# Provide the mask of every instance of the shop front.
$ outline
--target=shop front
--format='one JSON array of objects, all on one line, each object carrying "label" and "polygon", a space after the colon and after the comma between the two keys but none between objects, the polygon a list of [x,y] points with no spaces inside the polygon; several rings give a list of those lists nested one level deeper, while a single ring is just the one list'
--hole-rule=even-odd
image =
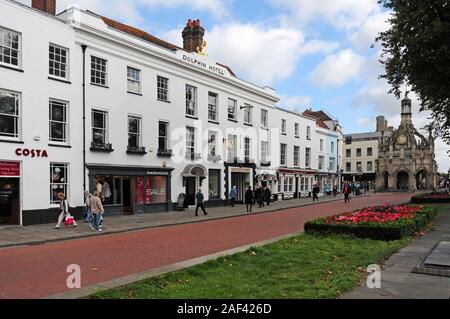
[{"label": "shop front", "polygon": [[206,168],[202,165],[196,164],[191,164],[186,166],[182,173],[183,181],[183,187],[185,190],[185,199],[188,206],[192,206],[196,204],[196,194],[199,188],[201,188],[203,184],[203,181],[207,178],[208,172]]},{"label": "shop front", "polygon": [[293,169],[287,168],[280,168],[278,171],[278,192],[280,196],[283,200],[296,199],[298,198],[310,196],[312,191],[312,188],[315,182],[315,176],[317,173],[317,171],[311,170]]},{"label": "shop front", "polygon": [[21,180],[21,163],[19,162],[0,161],[0,225],[21,225],[21,199],[20,201],[21,194],[20,190]]},{"label": "shop front", "polygon": [[244,203],[245,199],[245,192],[248,187],[250,187],[253,189],[256,178],[256,164],[248,163],[225,163],[225,173],[226,179],[225,179],[227,199],[229,199],[229,194],[233,186],[236,186],[237,190],[237,194],[236,203]]},{"label": "shop front", "polygon": [[321,192],[325,195],[331,195],[334,188],[335,186],[338,190],[339,188],[339,175],[337,174],[331,173],[327,173],[320,172],[317,176],[317,182]]},{"label": "shop front", "polygon": [[276,169],[268,167],[258,167],[256,170],[256,183],[264,188],[267,187],[270,189],[272,196],[272,200],[276,201],[278,196],[277,195],[278,191],[277,190],[277,173]]},{"label": "shop front", "polygon": [[116,215],[155,212],[168,211],[172,209],[171,188],[171,178],[172,168],[160,167],[143,167],[88,165],[89,173],[89,190],[92,194],[96,190],[101,198],[107,215]]}]

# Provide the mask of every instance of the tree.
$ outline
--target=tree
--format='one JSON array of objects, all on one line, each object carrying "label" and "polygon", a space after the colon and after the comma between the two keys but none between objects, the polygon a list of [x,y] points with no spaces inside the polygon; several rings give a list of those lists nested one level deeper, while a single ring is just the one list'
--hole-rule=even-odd
[{"label": "tree", "polygon": [[421,101],[421,111],[430,111],[434,121],[431,126],[435,135],[441,137],[450,145],[450,0],[380,0],[379,3],[392,12],[389,22],[390,29],[379,34],[376,41],[382,44],[383,48],[380,62],[385,66],[385,74],[380,76],[388,81],[391,87],[389,92],[400,98],[402,87],[406,85],[410,90],[416,92]]}]

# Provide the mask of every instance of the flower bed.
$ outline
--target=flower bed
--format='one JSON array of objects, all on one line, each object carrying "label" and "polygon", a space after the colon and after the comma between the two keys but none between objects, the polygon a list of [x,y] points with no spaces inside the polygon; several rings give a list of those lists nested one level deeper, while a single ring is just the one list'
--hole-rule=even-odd
[{"label": "flower bed", "polygon": [[335,234],[347,234],[356,236],[362,238],[367,238],[385,240],[395,240],[412,235],[417,231],[424,229],[428,223],[432,221],[436,216],[436,212],[432,209],[419,206],[414,207],[410,206],[396,206],[386,205],[379,207],[370,207],[355,211],[322,218],[312,221],[307,222],[304,228],[306,233]]},{"label": "flower bed", "polygon": [[450,203],[450,194],[449,194],[430,193],[432,194],[424,194],[412,197],[411,202],[411,203],[418,204],[443,204]]}]

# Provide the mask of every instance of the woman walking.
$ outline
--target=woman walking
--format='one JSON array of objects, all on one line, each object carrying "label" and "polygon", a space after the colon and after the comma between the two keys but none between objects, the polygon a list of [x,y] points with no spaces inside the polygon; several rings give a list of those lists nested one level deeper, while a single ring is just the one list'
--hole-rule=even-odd
[{"label": "woman walking", "polygon": [[66,197],[64,192],[61,192],[57,194],[60,201],[60,206],[61,212],[58,218],[58,220],[57,225],[53,228],[56,229],[60,229],[62,224],[65,219],[72,218],[73,222],[72,226],[76,227],[78,225],[77,224],[74,218],[70,215],[69,210],[69,203]]},{"label": "woman walking", "polygon": [[92,213],[90,207],[90,201],[93,196],[92,194],[87,191],[84,192],[85,196],[85,222],[89,223],[92,222],[92,217],[93,219]]},{"label": "woman walking", "polygon": [[231,190],[229,195],[231,203],[231,206],[234,207],[235,207],[235,204],[237,196],[237,187],[235,186],[233,186]]},{"label": "woman walking", "polygon": [[251,186],[249,186],[245,194],[245,201],[247,210],[247,214],[249,212],[252,212],[252,210],[254,199],[254,195]]},{"label": "woman walking", "polygon": [[350,202],[350,195],[352,192],[352,191],[349,184],[345,182],[343,191],[345,199],[345,203]]}]

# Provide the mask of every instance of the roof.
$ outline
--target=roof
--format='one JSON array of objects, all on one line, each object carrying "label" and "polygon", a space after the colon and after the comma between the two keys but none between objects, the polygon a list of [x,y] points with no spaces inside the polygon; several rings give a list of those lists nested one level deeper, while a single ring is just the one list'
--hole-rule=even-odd
[{"label": "roof", "polygon": [[304,112],[305,114],[310,115],[319,119],[322,121],[333,121],[333,119],[323,111],[313,111],[310,109]]},{"label": "roof", "polygon": [[[345,134],[344,136],[345,138],[360,139],[365,139],[380,138],[383,136],[382,132],[368,132],[366,133]],[[384,136],[390,136],[392,132],[388,131],[384,131]]]},{"label": "roof", "polygon": [[164,48],[174,51],[178,50],[182,50],[182,48],[160,39],[144,31],[139,29],[119,22],[108,18],[103,16],[100,16],[104,23],[110,27],[136,37]]},{"label": "roof", "polygon": [[[166,49],[173,51],[181,50],[185,51],[184,49],[161,39],[146,32],[142,30],[125,24],[97,14],[93,12],[88,10],[87,12],[94,13],[92,14],[96,15],[101,18],[106,25],[114,29],[128,34]],[[230,74],[234,77],[236,77],[236,75],[229,66],[216,62],[217,65],[226,68]]]}]

